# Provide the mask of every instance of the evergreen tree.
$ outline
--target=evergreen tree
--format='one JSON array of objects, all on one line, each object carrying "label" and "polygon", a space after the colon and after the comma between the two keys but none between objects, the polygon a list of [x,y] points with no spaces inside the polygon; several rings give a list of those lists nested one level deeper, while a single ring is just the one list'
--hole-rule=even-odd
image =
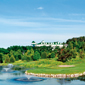
[{"label": "evergreen tree", "polygon": [[4,54],[0,53],[0,63],[3,63],[3,55]]},{"label": "evergreen tree", "polygon": [[18,58],[21,59],[21,55],[17,55]]},{"label": "evergreen tree", "polygon": [[26,59],[28,61],[32,60],[34,55],[34,50],[32,49],[30,50],[26,50],[28,51],[24,54],[25,58],[22,59]]},{"label": "evergreen tree", "polygon": [[32,48],[31,50],[31,54],[30,55],[33,60],[34,53],[34,50]]},{"label": "evergreen tree", "polygon": [[68,45],[69,49],[73,49],[73,43],[71,42],[70,41]]},{"label": "evergreen tree", "polygon": [[6,53],[5,58],[5,63],[10,63],[10,59],[8,55]]},{"label": "evergreen tree", "polygon": [[14,55],[14,51],[12,49],[10,52],[10,55]]},{"label": "evergreen tree", "polygon": [[16,59],[17,62],[19,59],[17,55],[15,59]]},{"label": "evergreen tree", "polygon": [[21,61],[26,60],[27,60],[27,56],[23,55],[21,59],[23,60]]},{"label": "evergreen tree", "polygon": [[41,57],[38,51],[37,51],[34,53],[33,60],[37,60],[41,58]]},{"label": "evergreen tree", "polygon": [[55,57],[55,53],[53,51],[51,54],[51,58],[54,58]]},{"label": "evergreen tree", "polygon": [[13,55],[11,55],[10,60],[10,62],[13,62],[11,63],[15,62],[15,59]]},{"label": "evergreen tree", "polygon": [[51,58],[51,53],[49,52],[47,52],[47,58]]},{"label": "evergreen tree", "polygon": [[46,52],[42,52],[41,57],[42,58],[47,58],[47,53]]},{"label": "evergreen tree", "polygon": [[15,60],[17,58],[18,61],[18,58],[21,59],[22,53],[20,49],[14,52],[14,54]]}]

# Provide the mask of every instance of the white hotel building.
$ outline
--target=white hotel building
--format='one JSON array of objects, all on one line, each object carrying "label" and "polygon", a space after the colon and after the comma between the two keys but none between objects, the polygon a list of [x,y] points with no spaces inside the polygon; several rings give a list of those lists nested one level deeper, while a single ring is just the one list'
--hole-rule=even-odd
[{"label": "white hotel building", "polygon": [[46,42],[42,41],[39,43],[34,42],[36,41],[32,41],[32,46],[35,47],[48,46],[54,47],[53,48],[54,50],[56,46],[59,46],[60,48],[64,47],[62,46],[64,45],[59,42]]}]

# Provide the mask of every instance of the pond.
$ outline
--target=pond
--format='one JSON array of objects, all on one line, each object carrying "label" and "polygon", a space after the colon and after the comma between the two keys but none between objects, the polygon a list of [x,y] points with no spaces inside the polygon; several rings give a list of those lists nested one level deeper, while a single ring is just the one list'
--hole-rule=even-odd
[{"label": "pond", "polygon": [[16,67],[8,69],[10,68],[8,67],[2,67],[1,65],[0,70],[0,85],[85,85],[85,76],[77,78],[69,79],[71,78],[64,79],[50,78],[43,78],[27,75],[25,74],[25,70],[27,69],[23,68],[21,70],[18,66],[16,69]]}]

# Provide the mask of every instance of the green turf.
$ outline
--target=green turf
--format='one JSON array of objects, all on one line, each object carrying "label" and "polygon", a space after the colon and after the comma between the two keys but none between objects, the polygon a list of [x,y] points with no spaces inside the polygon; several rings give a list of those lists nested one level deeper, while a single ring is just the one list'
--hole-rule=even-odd
[{"label": "green turf", "polygon": [[[31,69],[26,72],[30,73],[32,72],[33,73],[38,73],[53,74],[68,74],[81,73],[85,71],[85,59],[77,59],[71,60],[67,62],[63,63],[59,61],[57,61],[53,59],[41,59],[38,61],[32,61],[28,62],[24,61],[19,61],[21,60],[14,62],[16,63],[11,63],[14,65],[25,66],[23,67],[29,68],[33,68],[35,69]],[[75,65],[75,67],[58,67],[58,65]],[[7,63],[3,63],[1,64],[0,65],[7,65]]]},{"label": "green turf", "polygon": [[[44,64],[44,63],[40,67],[30,70],[27,71],[28,73],[31,73],[32,72],[32,73],[45,73],[45,74],[75,74],[75,73],[83,73],[85,71],[85,63],[84,62],[85,62],[85,59],[81,59],[81,60],[68,61],[70,62],[62,63],[64,65],[65,64],[65,65],[75,65],[75,67],[58,67],[59,64],[59,62],[56,61],[57,63],[54,64],[53,66],[52,63],[51,64]],[[44,65],[46,65],[45,67]],[[52,60],[53,61],[53,60]],[[39,61],[38,62],[39,62]],[[61,63],[60,63],[61,64]]]},{"label": "green turf", "polygon": [[79,66],[74,66],[76,67],[61,67],[63,68],[59,67],[55,69],[48,68],[50,69],[46,68],[37,68],[29,70],[26,72],[31,73],[31,72],[34,73],[39,73],[52,74],[68,74],[81,73],[85,71],[85,66],[84,68]]}]

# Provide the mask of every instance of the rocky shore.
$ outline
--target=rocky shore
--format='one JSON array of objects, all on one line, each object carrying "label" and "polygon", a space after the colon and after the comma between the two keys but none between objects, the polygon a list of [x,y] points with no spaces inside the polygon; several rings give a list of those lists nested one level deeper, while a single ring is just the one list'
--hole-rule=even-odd
[{"label": "rocky shore", "polygon": [[39,77],[44,77],[57,78],[71,78],[78,77],[84,75],[85,75],[85,72],[81,73],[71,74],[44,74],[40,73],[42,74],[29,73],[26,71],[25,74],[27,75],[31,75]]}]

